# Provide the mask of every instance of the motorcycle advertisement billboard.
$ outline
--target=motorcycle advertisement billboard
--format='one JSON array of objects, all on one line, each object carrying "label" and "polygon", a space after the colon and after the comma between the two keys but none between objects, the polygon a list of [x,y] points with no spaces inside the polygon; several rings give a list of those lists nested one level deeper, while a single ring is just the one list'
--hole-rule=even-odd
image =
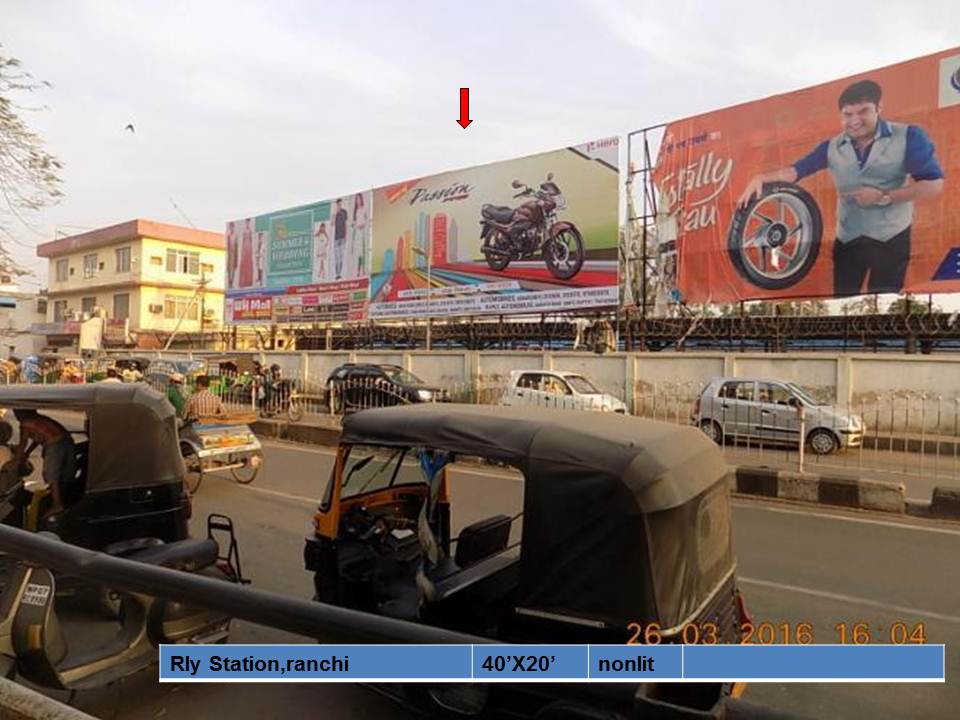
[{"label": "motorcycle advertisement billboard", "polygon": [[368,267],[369,253],[371,193],[365,192],[234,221],[227,224],[227,286],[225,311],[227,323],[320,322],[359,320],[365,318],[369,282]]},{"label": "motorcycle advertisement billboard", "polygon": [[618,138],[610,138],[532,156],[425,177],[373,190],[375,215],[373,228],[370,318],[385,318],[552,312],[618,305],[618,239],[619,177]]},{"label": "motorcycle advertisement billboard", "polygon": [[658,198],[657,235],[658,245],[676,247],[675,263],[669,263],[673,298],[685,302],[716,303],[775,298],[844,297],[869,293],[936,293],[960,291],[960,52],[958,48],[850,77],[669,123],[662,136],[653,173]]}]

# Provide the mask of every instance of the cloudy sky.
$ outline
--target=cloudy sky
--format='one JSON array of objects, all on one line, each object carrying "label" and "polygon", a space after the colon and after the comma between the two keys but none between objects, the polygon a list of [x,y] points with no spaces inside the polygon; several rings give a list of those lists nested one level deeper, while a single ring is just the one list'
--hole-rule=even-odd
[{"label": "cloudy sky", "polygon": [[[442,2],[369,0],[294,2],[112,2],[108,0],[4,0],[0,5],[0,44],[38,78],[53,84],[36,99],[48,107],[27,117],[65,164],[65,201],[32,217],[33,229],[17,228],[16,256],[36,269],[35,285],[44,283],[46,266],[35,257],[34,245],[55,236],[140,217],[221,230],[225,221],[437,171],[526,154],[630,130],[703,111],[809,85],[960,44],[960,1],[844,3],[809,1],[803,3],[612,0]],[[455,123],[460,86],[470,86],[474,123],[465,131]]]}]

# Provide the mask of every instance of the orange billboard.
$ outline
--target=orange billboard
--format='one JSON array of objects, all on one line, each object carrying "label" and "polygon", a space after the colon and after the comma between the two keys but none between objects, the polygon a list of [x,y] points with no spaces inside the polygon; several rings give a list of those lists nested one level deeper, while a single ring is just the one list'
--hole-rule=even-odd
[{"label": "orange billboard", "polygon": [[676,248],[676,262],[663,264],[674,277],[660,279],[671,286],[673,299],[697,303],[779,298],[843,297],[867,293],[960,292],[960,47],[947,51],[801,90],[673,122],[666,126],[653,174],[659,200],[657,223],[659,244]]}]

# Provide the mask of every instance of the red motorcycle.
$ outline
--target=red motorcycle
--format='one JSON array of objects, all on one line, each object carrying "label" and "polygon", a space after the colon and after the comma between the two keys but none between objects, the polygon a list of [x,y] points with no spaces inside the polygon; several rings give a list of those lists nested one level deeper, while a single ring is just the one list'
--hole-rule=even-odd
[{"label": "red motorcycle", "polygon": [[569,280],[581,270],[584,259],[584,245],[581,232],[572,222],[556,220],[557,211],[566,209],[566,202],[559,188],[553,181],[553,174],[549,173],[539,189],[535,190],[514,179],[512,188],[520,190],[514,198],[531,198],[516,208],[486,204],[481,207],[481,238],[483,243],[481,249],[490,268],[502,272],[513,260],[526,260],[540,253],[550,273],[559,280]]}]

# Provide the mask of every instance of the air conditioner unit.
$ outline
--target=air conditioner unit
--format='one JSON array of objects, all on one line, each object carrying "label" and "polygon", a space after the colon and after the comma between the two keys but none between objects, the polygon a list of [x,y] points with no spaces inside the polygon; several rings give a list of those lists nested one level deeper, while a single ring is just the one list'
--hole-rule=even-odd
[{"label": "air conditioner unit", "polygon": [[205,308],[204,311],[204,317],[206,318],[210,318],[214,317],[216,313],[214,308]]},{"label": "air conditioner unit", "polygon": [[150,313],[155,314],[159,314],[163,312],[163,304],[150,304],[148,307]]}]

